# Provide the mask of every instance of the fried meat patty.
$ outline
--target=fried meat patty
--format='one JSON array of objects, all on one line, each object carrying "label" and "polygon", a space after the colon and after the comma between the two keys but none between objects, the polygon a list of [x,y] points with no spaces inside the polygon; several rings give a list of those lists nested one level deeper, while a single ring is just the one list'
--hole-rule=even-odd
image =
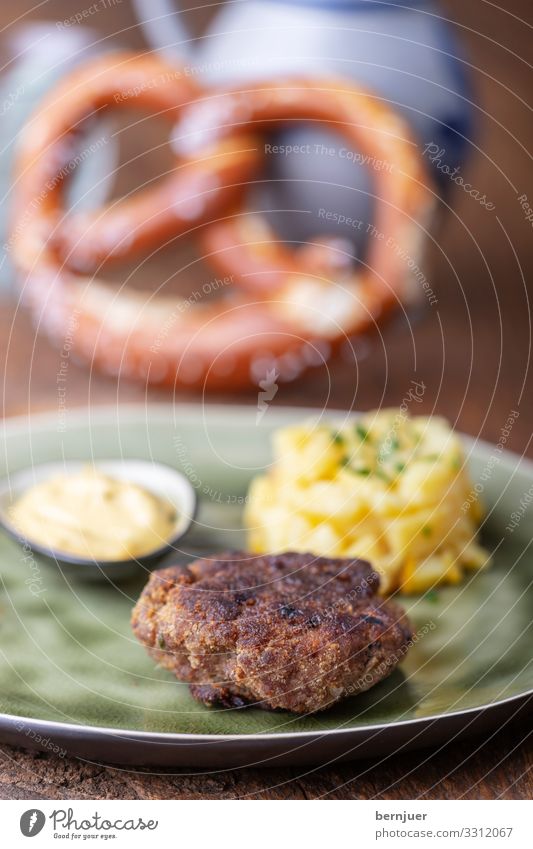
[{"label": "fried meat patty", "polygon": [[401,607],[378,598],[379,577],[367,562],[354,559],[332,559],[301,553],[256,556],[236,551],[194,561],[186,567],[174,566],[153,573],[133,610],[132,624],[135,634],[156,661],[173,672],[179,680],[189,683],[192,695],[204,704],[238,707],[251,703],[266,709],[283,709],[298,713],[310,713],[327,708],[345,696],[364,691],[390,674],[407,650],[412,633]]}]

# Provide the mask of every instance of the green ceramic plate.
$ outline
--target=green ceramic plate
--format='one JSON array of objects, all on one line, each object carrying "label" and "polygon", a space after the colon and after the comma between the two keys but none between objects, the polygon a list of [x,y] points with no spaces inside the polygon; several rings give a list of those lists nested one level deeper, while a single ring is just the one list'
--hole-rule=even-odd
[{"label": "green ceramic plate", "polygon": [[[0,539],[1,596],[0,607],[0,735],[4,742],[55,750],[90,759],[136,764],[224,767],[247,764],[320,762],[386,753],[408,746],[432,744],[503,723],[533,705],[532,621],[533,533],[533,464],[489,445],[465,439],[472,476],[483,485],[488,514],[483,531],[485,544],[494,551],[494,565],[462,585],[405,601],[420,638],[400,668],[387,681],[323,714],[304,718],[258,710],[208,710],[192,700],[185,685],[177,684],[170,674],[156,668],[130,632],[129,616],[146,576],[120,585],[75,581],[3,535]],[[241,512],[248,480],[269,463],[269,434],[275,427],[304,417],[307,411],[269,408],[258,424],[255,402],[246,408],[177,405],[104,409],[69,414],[66,430],[59,429],[56,415],[6,421],[4,431],[3,475],[37,463],[64,458],[134,457],[159,460],[185,470],[198,492],[201,510],[179,556],[242,545]]]}]

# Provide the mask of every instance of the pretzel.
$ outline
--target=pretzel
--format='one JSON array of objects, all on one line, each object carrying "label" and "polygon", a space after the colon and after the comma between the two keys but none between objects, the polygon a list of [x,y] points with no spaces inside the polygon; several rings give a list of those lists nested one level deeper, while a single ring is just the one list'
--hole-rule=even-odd
[{"label": "pretzel", "polygon": [[[333,79],[319,83],[296,81],[266,83],[244,92],[230,91],[205,96],[158,57],[124,55],[105,58],[78,72],[50,94],[31,122],[19,161],[13,234],[14,256],[38,321],[58,340],[74,315],[77,328],[72,340],[74,351],[109,372],[176,387],[231,389],[257,384],[268,373],[287,381],[327,359],[332,349],[348,336],[369,328],[402,298],[406,271],[392,251],[372,243],[366,268],[353,270],[336,242],[317,237],[316,243],[297,251],[282,246],[261,216],[246,213],[239,199],[242,187],[259,163],[257,132],[297,119],[319,123],[337,131],[360,150],[390,161],[392,169],[377,173],[377,230],[414,253],[430,204],[425,172],[405,123],[378,98]],[[177,170],[155,186],[83,218],[63,218],[61,169],[70,159],[73,134],[85,117],[102,107],[115,107],[131,100],[144,109],[171,121],[180,117]],[[226,273],[226,284],[219,299],[172,298],[123,290],[116,292],[102,281],[85,275],[110,258],[126,258],[204,221],[201,239],[207,260]],[[183,200],[176,215],[176,198]]]},{"label": "pretzel", "polygon": [[252,149],[243,149],[243,139],[219,146],[216,156],[178,158],[175,167],[167,177],[127,198],[112,203],[102,210],[65,216],[61,201],[64,178],[70,174],[69,164],[74,153],[76,137],[90,118],[94,122],[104,111],[128,108],[140,109],[167,122],[171,128],[186,104],[199,96],[199,89],[181,70],[156,56],[123,52],[97,59],[75,71],[49,93],[23,132],[16,185],[16,217],[25,219],[25,233],[31,236],[37,231],[48,231],[52,243],[59,251],[60,256],[81,269],[90,268],[111,258],[120,259],[185,231],[193,224],[209,218],[235,197],[240,189],[236,179],[247,175],[257,164],[257,155]]},{"label": "pretzel", "polygon": [[[432,203],[428,178],[415,143],[405,122],[378,98],[365,90],[358,90],[338,80],[323,81],[288,81],[281,84],[262,84],[248,91],[223,92],[184,110],[181,120],[182,139],[181,150],[219,143],[225,138],[234,137],[237,129],[270,130],[300,119],[333,130],[372,161],[381,160],[388,167],[373,172],[375,183],[374,196],[378,202],[376,220],[367,226],[369,248],[365,268],[340,272],[339,284],[353,295],[342,322],[344,334],[356,333],[398,302],[405,290],[405,268],[397,259],[394,248],[400,245],[410,255],[417,254],[422,229],[427,222]],[[267,291],[286,298],[308,285],[310,298],[327,286],[334,301],[332,281],[316,278],[311,285],[308,276],[313,269],[339,274],[330,242],[319,237],[313,251],[288,249],[278,240],[263,215],[249,215],[223,220],[207,228],[203,241],[204,249],[221,272],[234,275],[244,287],[257,294]]]}]

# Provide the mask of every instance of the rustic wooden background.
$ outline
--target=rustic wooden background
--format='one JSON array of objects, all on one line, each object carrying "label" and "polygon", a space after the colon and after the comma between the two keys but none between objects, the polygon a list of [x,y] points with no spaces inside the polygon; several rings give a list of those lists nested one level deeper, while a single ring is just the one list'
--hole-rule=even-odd
[{"label": "rustic wooden background", "polygon": [[[529,367],[531,336],[529,297],[533,267],[532,228],[525,218],[517,198],[525,193],[533,204],[533,174],[528,146],[533,134],[530,101],[533,17],[530,2],[514,0],[501,9],[483,0],[448,0],[444,5],[467,47],[480,103],[478,142],[467,168],[470,182],[494,201],[497,210],[489,213],[458,189],[452,197],[454,212],[445,219],[431,261],[431,284],[439,299],[436,308],[426,306],[407,329],[400,320],[386,328],[382,339],[371,339],[359,348],[359,379],[355,381],[353,367],[339,361],[332,370],[303,379],[295,386],[281,387],[274,403],[359,408],[399,404],[413,374],[427,386],[420,409],[445,414],[462,430],[497,442],[510,410],[520,411],[507,446],[533,457],[531,420],[533,383]],[[503,728],[494,737],[369,762],[306,770],[284,769],[248,770],[209,775],[150,774],[95,765],[7,747],[0,748],[0,798],[315,798],[532,798],[531,718],[516,726]],[[57,352],[35,332],[13,296],[0,303],[0,344],[4,374],[3,412],[6,416],[57,408]],[[70,366],[67,407],[131,401],[168,400],[168,394],[90,373],[85,367]],[[81,0],[51,0],[32,11],[33,2],[6,2],[0,4],[0,32],[5,46],[16,22],[40,19],[61,20],[87,5]],[[118,33],[121,45],[144,46],[127,0],[92,18],[91,23],[105,35]],[[247,396],[223,401],[256,401]],[[204,15],[196,13],[198,26]]]}]

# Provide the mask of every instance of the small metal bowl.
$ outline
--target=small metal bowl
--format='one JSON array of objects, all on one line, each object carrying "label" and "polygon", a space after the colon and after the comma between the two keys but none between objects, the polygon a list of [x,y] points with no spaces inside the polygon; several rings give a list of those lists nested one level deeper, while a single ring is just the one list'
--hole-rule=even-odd
[{"label": "small metal bowl", "polygon": [[[57,566],[69,577],[88,579],[102,579],[121,580],[155,567],[160,560],[170,554],[189,529],[196,515],[197,505],[196,492],[185,475],[169,466],[155,462],[132,459],[51,462],[15,472],[0,481],[0,526],[14,539],[22,545],[29,545],[31,550]],[[140,485],[148,491],[172,504],[176,509],[176,523],[174,531],[168,541],[156,549],[140,557],[117,560],[100,560],[88,559],[50,548],[21,535],[10,521],[9,512],[11,505],[31,487],[57,476],[76,474],[88,465],[114,478]]]}]

